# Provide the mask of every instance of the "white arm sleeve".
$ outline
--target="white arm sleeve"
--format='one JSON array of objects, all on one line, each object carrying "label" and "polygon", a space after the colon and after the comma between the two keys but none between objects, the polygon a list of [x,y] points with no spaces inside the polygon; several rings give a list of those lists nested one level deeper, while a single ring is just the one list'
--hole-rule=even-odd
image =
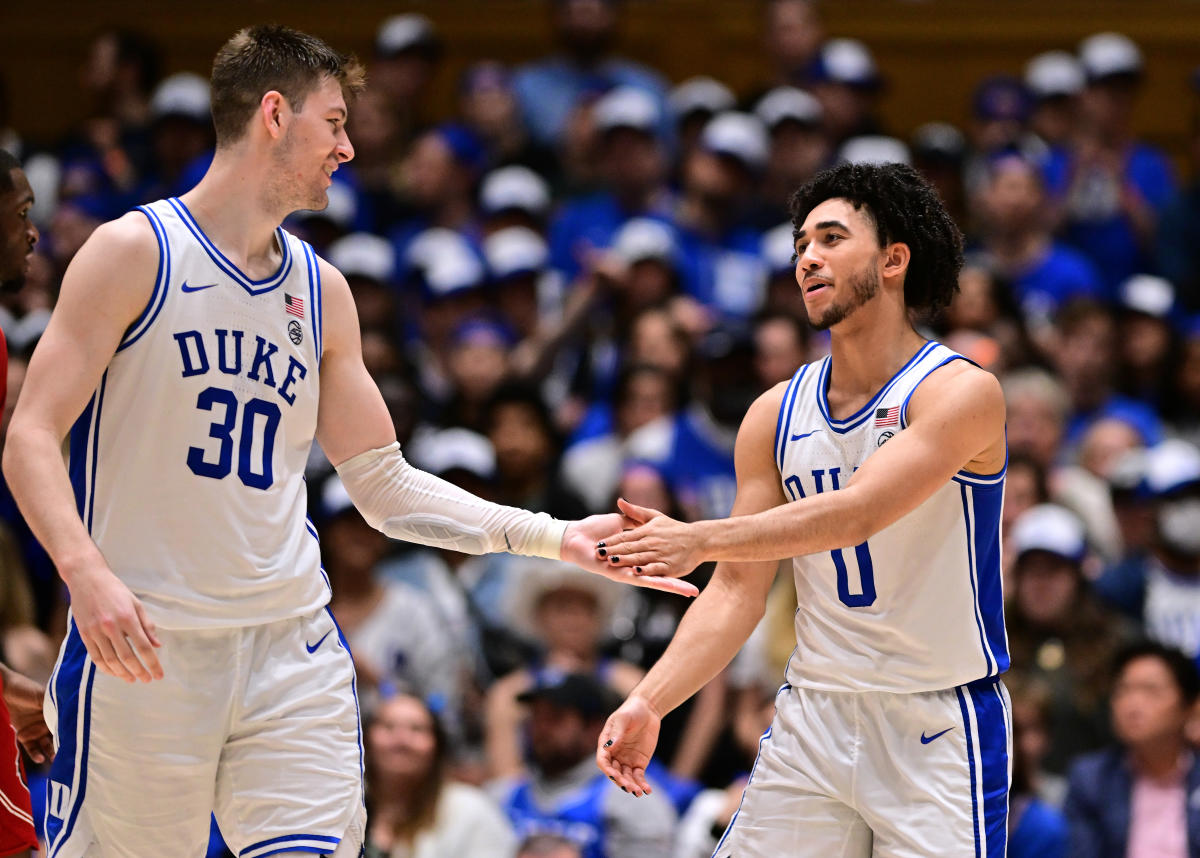
[{"label": "white arm sleeve", "polygon": [[369,524],[392,538],[473,554],[503,552],[560,560],[562,542],[568,522],[557,520],[544,513],[536,513],[485,501],[437,477],[412,467],[402,456],[398,442],[385,447],[366,451],[342,463],[336,469],[352,501]]}]

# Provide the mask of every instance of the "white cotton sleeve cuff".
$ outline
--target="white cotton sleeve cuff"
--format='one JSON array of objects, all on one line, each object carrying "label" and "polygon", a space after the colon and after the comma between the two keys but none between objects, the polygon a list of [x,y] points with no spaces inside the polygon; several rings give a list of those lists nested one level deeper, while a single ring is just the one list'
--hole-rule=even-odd
[{"label": "white cotton sleeve cuff", "polygon": [[568,523],[547,515],[485,501],[437,477],[412,467],[403,457],[398,442],[385,447],[366,451],[342,463],[336,469],[352,501],[369,524],[392,538],[473,554],[505,552],[560,560],[563,539]]}]

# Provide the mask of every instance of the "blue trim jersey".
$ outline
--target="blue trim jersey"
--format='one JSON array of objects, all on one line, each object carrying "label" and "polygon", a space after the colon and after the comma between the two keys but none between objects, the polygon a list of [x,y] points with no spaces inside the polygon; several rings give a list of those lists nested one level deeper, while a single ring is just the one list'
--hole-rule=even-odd
[{"label": "blue trim jersey", "polygon": [[[829,691],[871,690],[906,693],[946,689],[1002,673],[1010,664],[1002,610],[1000,531],[1004,473],[980,476],[961,470],[916,509],[860,544],[793,559],[798,601],[795,623],[798,646],[788,663],[787,678],[792,686]],[[777,423],[775,452],[785,495],[790,502],[842,487],[873,452],[906,427],[908,402],[918,385],[936,369],[962,357],[936,342],[928,342],[855,414],[843,420],[832,419],[827,399],[830,357],[801,367],[786,389]]]},{"label": "blue trim jersey", "polygon": [[144,311],[127,330],[99,385],[70,434],[69,469],[81,518],[115,574],[142,600],[154,622],[166,628],[230,627],[265,623],[312,613],[328,601],[329,589],[321,568],[317,533],[307,519],[303,472],[316,429],[321,351],[321,282],[313,249],[280,228],[275,233],[282,261],[275,274],[257,281],[245,275],[208,238],[182,201],[168,198],[139,208],[152,226],[160,251],[155,287]]}]

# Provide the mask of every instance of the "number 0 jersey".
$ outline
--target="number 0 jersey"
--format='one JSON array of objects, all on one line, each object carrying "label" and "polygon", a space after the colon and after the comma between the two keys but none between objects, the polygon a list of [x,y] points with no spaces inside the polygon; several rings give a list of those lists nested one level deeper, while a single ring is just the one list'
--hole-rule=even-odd
[{"label": "number 0 jersey", "polygon": [[81,518],[115,574],[143,601],[153,621],[169,629],[260,624],[310,613],[328,602],[329,588],[321,568],[317,534],[307,518],[304,469],[316,428],[321,350],[321,282],[313,249],[280,228],[275,233],[283,261],[274,275],[258,281],[247,277],[215,247],[180,200],[168,198],[139,208],[152,225],[160,251],[155,285],[146,308],[125,333],[94,394],[70,434],[69,469]]},{"label": "number 0 jersey", "polygon": [[[1004,473],[980,476],[961,470],[916,509],[860,544],[793,559],[798,601],[795,623],[798,645],[788,664],[787,678],[791,685],[830,691],[876,690],[907,693],[945,689],[1004,672],[1009,662],[1002,610],[1000,528]],[[785,496],[792,502],[843,486],[872,453],[907,426],[907,406],[914,390],[933,370],[962,357],[936,342],[927,342],[863,408],[845,420],[832,419],[827,401],[830,357],[801,367],[786,389],[777,425],[775,451]]]}]

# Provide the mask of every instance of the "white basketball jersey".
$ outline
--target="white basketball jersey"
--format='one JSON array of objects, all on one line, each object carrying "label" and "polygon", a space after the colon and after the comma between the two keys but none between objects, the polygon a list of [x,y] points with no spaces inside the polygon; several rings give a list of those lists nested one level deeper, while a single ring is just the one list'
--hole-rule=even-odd
[{"label": "white basketball jersey", "polygon": [[71,433],[69,467],[81,518],[115,574],[144,602],[153,621],[168,629],[251,625],[310,613],[328,602],[328,583],[321,568],[317,533],[307,518],[304,470],[316,428],[321,350],[321,283],[313,249],[281,228],[275,231],[283,261],[275,274],[261,281],[248,278],[213,245],[181,201],[169,198],[139,208],[153,227],[161,251],[155,286],[146,308],[125,334],[98,387]]},{"label": "white basketball jersey", "polygon": [[[916,509],[859,545],[794,558],[794,575],[799,605],[794,619],[798,645],[788,665],[787,678],[791,685],[830,691],[873,690],[907,693],[945,689],[1004,672],[1009,662],[1002,610],[1000,532],[1004,472],[984,477],[961,470]],[[791,502],[842,487],[873,452],[906,427],[906,408],[914,390],[933,370],[962,357],[936,342],[928,342],[866,405],[846,420],[832,419],[827,400],[831,357],[801,367],[785,391],[777,426],[775,452],[785,494]]]}]

